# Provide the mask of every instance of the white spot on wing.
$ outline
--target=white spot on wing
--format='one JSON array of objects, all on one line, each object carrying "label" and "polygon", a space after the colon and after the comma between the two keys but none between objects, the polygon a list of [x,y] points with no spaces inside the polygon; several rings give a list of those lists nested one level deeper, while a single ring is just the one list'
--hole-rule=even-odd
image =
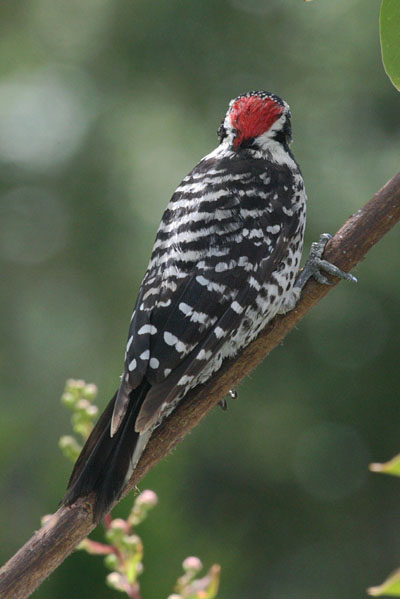
[{"label": "white spot on wing", "polygon": [[157,304],[158,307],[168,307],[171,303],[171,299],[169,299],[165,301],[159,301]]},{"label": "white spot on wing", "polygon": [[222,272],[227,270],[228,269],[228,265],[224,262],[220,262],[216,264],[215,269],[216,272]]},{"label": "white spot on wing", "polygon": [[188,345],[180,341],[176,336],[171,333],[165,330],[164,335],[164,340],[167,345],[174,346],[176,350],[180,353],[187,351]]},{"label": "white spot on wing", "polygon": [[191,312],[192,308],[187,304],[183,302],[182,301],[179,305],[179,309],[186,315],[187,315]]},{"label": "white spot on wing", "polygon": [[158,359],[156,358],[151,358],[149,362],[149,366],[154,369],[158,368],[159,364],[160,364]]},{"label": "white spot on wing", "polygon": [[178,385],[184,385],[191,382],[195,376],[183,375],[178,382]]},{"label": "white spot on wing", "polygon": [[209,280],[208,280],[204,277],[201,275],[200,275],[196,277],[196,280],[200,285],[205,286],[209,284]]},{"label": "white spot on wing", "polygon": [[293,216],[294,212],[293,210],[289,209],[288,209],[284,206],[282,206],[282,211],[288,216]]},{"label": "white spot on wing", "polygon": [[217,319],[217,317],[210,318],[209,315],[203,312],[194,311],[191,316],[190,321],[193,322],[197,323],[204,324],[209,320],[212,325]]},{"label": "white spot on wing", "polygon": [[218,338],[220,338],[224,336],[225,335],[225,331],[220,327],[216,327],[214,331],[215,336]]},{"label": "white spot on wing", "polygon": [[182,353],[186,351],[187,347],[188,346],[184,343],[180,341],[177,341],[176,345],[175,343],[175,349],[180,353]]},{"label": "white spot on wing", "polygon": [[235,300],[231,305],[232,310],[234,310],[237,314],[241,314],[242,313],[244,308],[237,302]]},{"label": "white spot on wing", "polygon": [[206,360],[210,358],[212,354],[212,350],[206,351],[203,349],[202,348],[196,357],[196,359],[201,360]]},{"label": "white spot on wing", "polygon": [[134,359],[129,363],[128,367],[128,369],[131,373],[136,367],[137,365],[137,363],[136,359]]},{"label": "white spot on wing", "polygon": [[159,293],[159,289],[156,287],[152,287],[144,294],[143,298],[144,300],[148,298],[149,296],[154,295]]},{"label": "white spot on wing", "polygon": [[146,324],[141,327],[138,332],[139,335],[148,334],[152,335],[158,332],[156,327],[152,325]]},{"label": "white spot on wing", "polygon": [[249,278],[249,282],[250,286],[254,288],[258,291],[259,291],[261,287],[257,280],[253,277],[252,276]]},{"label": "white spot on wing", "polygon": [[263,231],[260,229],[253,229],[250,233],[249,238],[251,239],[255,237],[263,237],[264,235]]},{"label": "white spot on wing", "polygon": [[139,357],[140,357],[140,359],[144,360],[148,360],[150,356],[150,352],[149,350],[145,350]]},{"label": "white spot on wing", "polygon": [[166,344],[172,346],[176,344],[178,340],[178,339],[176,336],[171,333],[167,331],[165,331],[164,334],[164,340]]}]

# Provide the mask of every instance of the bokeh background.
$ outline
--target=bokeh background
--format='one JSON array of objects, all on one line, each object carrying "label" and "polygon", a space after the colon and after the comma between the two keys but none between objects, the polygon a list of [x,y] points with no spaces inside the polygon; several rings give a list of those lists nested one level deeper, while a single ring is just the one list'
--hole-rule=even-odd
[{"label": "bokeh background", "polygon": [[[268,89],[287,99],[293,111],[294,152],[302,167],[309,196],[306,248],[324,231],[333,232],[399,169],[399,96],[386,77],[381,64],[378,34],[379,2],[362,0],[314,0],[197,0],[134,0],[6,0],[1,4],[0,67],[0,360],[1,562],[11,555],[39,526],[40,516],[55,510],[72,468],[56,447],[60,436],[69,432],[69,415],[59,402],[66,378],[71,376],[99,384],[101,405],[105,405],[118,383],[130,315],[164,206],[180,180],[217,143],[216,130],[230,98],[250,89]],[[352,599],[365,597],[365,587],[379,582],[400,563],[399,481],[368,473],[368,462],[388,459],[400,449],[399,375],[400,283],[399,239],[396,231],[387,236],[356,271],[359,286],[341,283],[241,387],[227,414],[217,409],[140,486],[156,490],[161,503],[138,531],[145,541],[145,571],[142,578],[143,599],[162,598],[171,593],[185,556],[198,555],[207,567],[216,562],[222,565],[221,599],[264,598],[271,599]],[[103,560],[78,553],[71,556],[35,594],[42,599],[119,597],[104,585]]]}]

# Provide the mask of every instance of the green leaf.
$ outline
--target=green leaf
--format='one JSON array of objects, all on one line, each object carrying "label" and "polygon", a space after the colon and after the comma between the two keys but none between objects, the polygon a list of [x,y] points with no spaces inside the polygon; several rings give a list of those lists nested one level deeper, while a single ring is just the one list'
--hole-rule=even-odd
[{"label": "green leaf", "polygon": [[385,70],[390,79],[395,87],[400,91],[400,0],[382,0],[380,15],[380,33],[382,54],[382,58]]},{"label": "green leaf", "polygon": [[370,587],[367,592],[372,596],[380,596],[384,595],[395,596],[400,596],[400,570],[397,570],[392,574],[380,585],[375,587]]},{"label": "green leaf", "polygon": [[[370,464],[369,469],[374,472],[383,473],[392,475],[396,476],[400,476],[400,453],[387,462],[383,463],[374,463]],[[398,0],[398,1],[400,5],[400,0]]]}]

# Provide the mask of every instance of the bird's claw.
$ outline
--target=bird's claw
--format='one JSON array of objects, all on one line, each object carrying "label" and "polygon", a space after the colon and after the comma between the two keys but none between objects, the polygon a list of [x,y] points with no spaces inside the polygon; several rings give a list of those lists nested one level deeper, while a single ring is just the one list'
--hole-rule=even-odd
[{"label": "bird's claw", "polygon": [[357,278],[350,273],[344,271],[333,264],[322,258],[326,245],[331,238],[332,240],[332,235],[325,233],[320,236],[319,242],[312,242],[310,255],[296,282],[295,287],[302,289],[310,277],[315,278],[320,284],[329,285],[333,285],[321,271],[336,277],[341,278],[353,282],[357,282]]}]

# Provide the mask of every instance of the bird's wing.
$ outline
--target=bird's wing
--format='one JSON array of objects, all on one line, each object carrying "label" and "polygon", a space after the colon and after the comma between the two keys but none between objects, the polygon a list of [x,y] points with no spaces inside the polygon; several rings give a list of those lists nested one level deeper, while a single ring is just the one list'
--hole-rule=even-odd
[{"label": "bird's wing", "polygon": [[[182,391],[206,368],[229,337],[234,334],[246,315],[246,309],[250,306],[254,306],[262,283],[268,280],[281,261],[287,249],[289,236],[288,226],[282,228],[276,243],[271,251],[262,257],[258,253],[259,260],[252,263],[253,269],[237,266],[228,273],[212,270],[192,273],[181,293],[177,293],[174,303],[165,319],[158,314],[152,315],[157,321],[159,331],[150,347],[151,360],[155,359],[154,367],[147,370],[146,377],[151,384],[136,421],[135,429],[140,432],[145,432],[158,421],[162,410],[168,410],[168,404],[172,404],[182,396]],[[264,254],[267,248],[263,248]]]},{"label": "bird's wing", "polygon": [[[112,434],[117,430],[124,416],[131,392],[146,379],[152,386],[144,401],[136,425],[144,430],[157,421],[163,402],[173,402],[183,392],[177,383],[184,377],[195,377],[201,369],[206,369],[218,350],[246,316],[246,309],[255,303],[260,287],[277,268],[299,223],[297,216],[284,209],[291,207],[293,188],[265,182],[265,163],[251,167],[251,178],[242,177],[243,161],[237,161],[241,184],[237,183],[236,190],[225,190],[223,183],[219,194],[203,191],[201,202],[197,192],[192,192],[190,201],[180,192],[175,193],[164,215],[156,240],[151,261],[142,285],[130,327],[126,356],[125,370],[114,408]],[[206,227],[210,236],[198,236],[198,227]],[[275,168],[271,170],[271,178],[280,176],[280,170]],[[188,266],[188,254],[196,257]],[[183,237],[182,247],[175,241]],[[249,193],[242,195],[248,185]]]}]

